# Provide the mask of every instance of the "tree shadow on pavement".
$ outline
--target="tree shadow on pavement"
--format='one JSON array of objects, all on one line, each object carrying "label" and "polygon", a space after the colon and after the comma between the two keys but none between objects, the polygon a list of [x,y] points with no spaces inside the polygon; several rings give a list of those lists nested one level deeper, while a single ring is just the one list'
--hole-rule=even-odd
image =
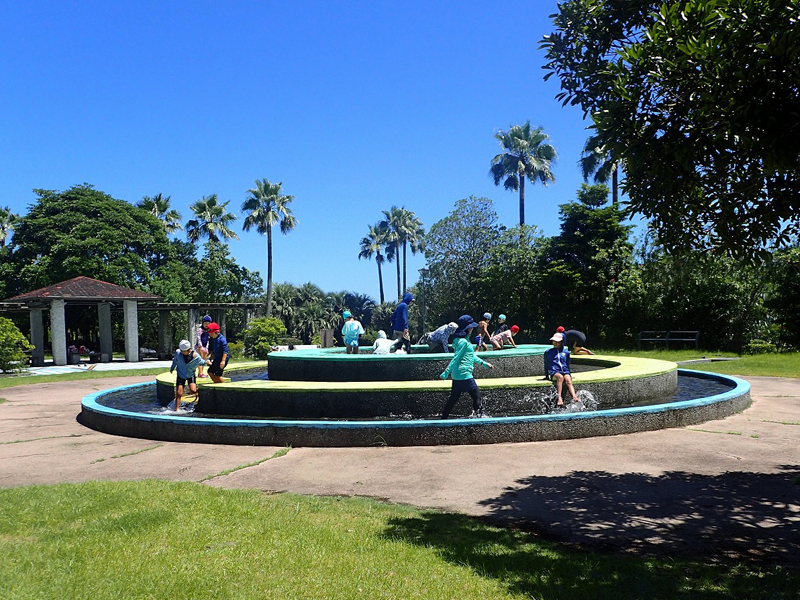
[{"label": "tree shadow on pavement", "polygon": [[713,476],[681,472],[669,472],[656,476],[638,473],[576,472],[557,477],[535,476],[525,478],[499,496],[480,503],[489,509],[488,519],[525,528],[559,541],[607,550],[617,550],[643,555],[689,556],[708,559],[728,558],[800,567],[800,465],[781,465],[779,473],[730,472]]}]

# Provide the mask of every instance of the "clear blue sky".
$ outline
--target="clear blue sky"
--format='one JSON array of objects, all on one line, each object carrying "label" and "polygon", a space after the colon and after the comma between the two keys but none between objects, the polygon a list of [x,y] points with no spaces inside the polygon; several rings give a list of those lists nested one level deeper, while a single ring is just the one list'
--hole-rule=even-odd
[{"label": "clear blue sky", "polygon": [[[500,151],[493,133],[528,120],[546,130],[558,152],[554,186],[526,186],[526,220],[553,236],[559,232],[558,205],[573,199],[582,181],[577,164],[587,133],[580,109],[563,107],[555,99],[558,80],[543,81],[544,56],[537,42],[554,28],[548,16],[556,10],[556,1],[460,2],[221,2],[35,1],[2,3],[0,10],[0,203],[23,215],[35,198],[32,188],[63,190],[84,181],[115,197],[136,203],[143,195],[168,194],[186,222],[190,203],[215,192],[240,218],[234,225],[242,240],[229,243],[237,262],[266,276],[265,238],[241,230],[241,205],[256,178],[283,182],[284,193],[293,195],[298,227],[285,238],[277,232],[274,245],[274,281],[301,284],[311,280],[326,291],[351,290],[379,297],[375,261],[358,260],[359,241],[393,204],[416,212],[426,228],[450,213],[457,199],[473,195],[493,198],[502,224],[513,226],[518,222],[518,195],[495,186],[488,175],[491,158]],[[423,257],[409,259],[409,285],[416,281]],[[387,300],[394,297],[393,265],[388,266]]]}]

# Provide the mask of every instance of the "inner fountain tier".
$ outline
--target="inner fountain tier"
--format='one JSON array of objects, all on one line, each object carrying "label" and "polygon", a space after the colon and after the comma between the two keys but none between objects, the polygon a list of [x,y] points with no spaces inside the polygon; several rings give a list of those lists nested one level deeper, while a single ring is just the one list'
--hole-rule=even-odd
[{"label": "inner fountain tier", "polygon": [[[324,381],[328,382],[413,381],[436,380],[445,369],[452,358],[452,353],[431,353],[428,346],[412,346],[412,354],[375,355],[367,351],[357,354],[346,354],[344,349],[313,349],[297,351],[271,353],[269,359],[269,379],[275,381]],[[479,352],[478,356],[493,364],[494,369],[489,370],[476,365],[473,376],[477,379],[498,379],[514,377],[544,376],[543,352],[552,346],[540,345],[521,345],[516,348],[509,348],[497,351]]]},{"label": "inner fountain tier", "polygon": [[[210,415],[292,419],[429,419],[438,417],[452,383],[439,377],[449,361],[448,355],[440,354],[416,354],[395,356],[347,355],[334,351],[300,350],[295,352],[274,354],[269,359],[269,380],[254,378],[213,385],[204,381],[195,410]],[[677,365],[669,362],[625,357],[580,356],[573,359],[576,385],[597,397],[600,408],[611,408],[660,399],[672,394],[677,388]],[[543,345],[488,353],[487,359],[496,367],[492,370],[476,366],[476,374],[489,374],[504,368],[520,375],[485,378],[479,382],[484,405],[492,414],[515,415],[536,412],[537,395],[552,393],[553,384],[543,378],[543,368],[533,366],[541,363]],[[157,378],[158,399],[165,405],[174,398],[174,375],[164,374]],[[277,362],[295,369],[295,379],[275,380],[272,375]],[[311,370],[315,365],[318,378],[321,373],[339,375],[338,379],[304,379],[299,371]],[[375,378],[374,373],[406,374],[412,370],[417,378],[395,379]],[[455,414],[469,413],[469,398],[465,394],[455,408]],[[372,372],[372,379],[344,379],[354,371],[365,377]],[[291,359],[283,360],[282,354],[292,354]],[[516,368],[520,361],[526,368]],[[282,376],[289,376],[285,368]]]}]

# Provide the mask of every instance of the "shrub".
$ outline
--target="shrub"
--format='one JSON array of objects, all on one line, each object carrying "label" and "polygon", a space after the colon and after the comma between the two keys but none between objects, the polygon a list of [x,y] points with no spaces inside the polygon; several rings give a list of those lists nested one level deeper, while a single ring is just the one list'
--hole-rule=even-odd
[{"label": "shrub", "polygon": [[377,331],[372,329],[366,329],[365,333],[361,336],[359,340],[360,346],[372,346],[377,338]]},{"label": "shrub", "polygon": [[27,354],[33,347],[12,321],[4,317],[0,317],[0,369],[3,372],[19,371],[24,367],[27,359]]},{"label": "shrub", "polygon": [[757,354],[776,353],[777,349],[775,345],[766,341],[758,339],[754,339],[744,346],[744,354]]},{"label": "shrub", "polygon": [[243,335],[245,355],[257,359],[262,360],[266,359],[271,347],[279,344],[281,339],[286,335],[286,329],[282,321],[274,317],[263,317],[251,320]]},{"label": "shrub", "polygon": [[240,341],[235,342],[228,342],[229,358],[233,360],[237,360],[241,359],[245,357],[244,348],[244,342]]}]

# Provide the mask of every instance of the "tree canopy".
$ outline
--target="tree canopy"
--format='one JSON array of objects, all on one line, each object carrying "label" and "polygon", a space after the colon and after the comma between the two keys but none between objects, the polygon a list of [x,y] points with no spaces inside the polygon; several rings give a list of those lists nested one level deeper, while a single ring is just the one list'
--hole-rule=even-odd
[{"label": "tree canopy", "polygon": [[666,249],[718,247],[733,255],[748,257],[766,254],[765,245],[787,243],[800,232],[800,59],[800,4],[791,0],[686,0],[673,2],[630,0],[565,0],[553,16],[556,31],[542,40],[548,61],[546,78],[556,74],[562,83],[559,98],[566,104],[578,105],[592,118],[598,144],[624,166],[626,177],[623,187],[629,198],[629,209],[650,219]]}]

